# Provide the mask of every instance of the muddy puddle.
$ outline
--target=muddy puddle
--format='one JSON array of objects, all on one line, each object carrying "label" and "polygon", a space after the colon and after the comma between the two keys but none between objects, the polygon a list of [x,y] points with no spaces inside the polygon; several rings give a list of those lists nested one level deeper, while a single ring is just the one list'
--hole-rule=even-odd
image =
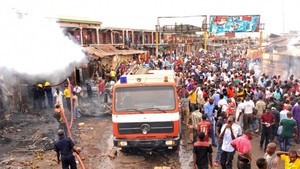
[{"label": "muddy puddle", "polygon": [[119,149],[115,148],[113,145],[113,132],[111,126],[107,126],[105,129],[106,131],[103,136],[99,145],[98,146],[101,152],[102,157],[100,164],[98,168],[108,168],[115,169],[113,168],[135,169],[152,169],[156,167],[160,167],[165,166],[171,167],[173,169],[187,169],[192,168],[192,144],[187,144],[188,140],[185,140],[185,134],[179,150],[175,151],[170,150],[166,151],[158,152],[146,153],[140,150],[136,149],[129,151],[123,152]]}]

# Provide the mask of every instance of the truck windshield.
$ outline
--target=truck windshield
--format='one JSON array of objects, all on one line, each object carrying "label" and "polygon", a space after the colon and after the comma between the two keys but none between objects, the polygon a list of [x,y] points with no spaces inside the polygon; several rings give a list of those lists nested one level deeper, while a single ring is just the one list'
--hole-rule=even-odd
[{"label": "truck windshield", "polygon": [[134,111],[134,109],[139,110],[158,110],[162,111],[167,110],[174,110],[176,106],[175,96],[175,92],[173,86],[138,86],[134,87],[129,87],[117,88],[115,91],[115,97],[114,103],[115,101],[115,108],[114,106],[116,112],[121,111],[127,110],[130,111]]}]

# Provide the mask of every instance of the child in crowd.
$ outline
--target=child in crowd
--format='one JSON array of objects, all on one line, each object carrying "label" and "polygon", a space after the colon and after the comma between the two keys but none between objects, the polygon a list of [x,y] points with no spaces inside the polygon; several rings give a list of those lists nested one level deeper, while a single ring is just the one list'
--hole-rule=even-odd
[{"label": "child in crowd", "polygon": [[266,159],[263,158],[259,158],[258,160],[257,158],[256,165],[258,168],[259,169],[267,169],[267,163]]}]

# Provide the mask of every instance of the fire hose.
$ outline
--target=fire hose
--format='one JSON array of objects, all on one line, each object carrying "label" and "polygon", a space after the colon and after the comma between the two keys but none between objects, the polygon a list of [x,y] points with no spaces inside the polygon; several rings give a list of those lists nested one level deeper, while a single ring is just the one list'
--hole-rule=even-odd
[{"label": "fire hose", "polygon": [[[70,130],[73,124],[73,108],[72,104],[73,106],[72,100],[70,101],[71,105],[71,111],[70,113],[71,117],[70,122],[70,126],[69,123],[65,115],[64,109],[61,110],[63,118],[66,124],[68,134],[71,140],[73,140],[71,130]],[[66,82],[67,80],[68,84],[68,89],[71,95],[70,96],[70,100],[72,97],[71,84],[69,79],[68,78],[63,81],[57,84],[51,85],[49,86],[52,87],[58,86]],[[86,169],[85,168],[83,161],[82,161],[80,156],[78,155],[80,154],[74,153],[82,168],[82,169]]]}]

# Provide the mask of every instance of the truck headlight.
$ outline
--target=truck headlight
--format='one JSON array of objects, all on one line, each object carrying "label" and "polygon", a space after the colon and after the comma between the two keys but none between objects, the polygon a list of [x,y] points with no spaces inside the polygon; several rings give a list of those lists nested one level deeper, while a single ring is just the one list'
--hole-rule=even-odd
[{"label": "truck headlight", "polygon": [[173,140],[168,140],[166,141],[165,142],[166,145],[171,145],[175,144]]},{"label": "truck headlight", "polygon": [[123,146],[127,146],[127,141],[119,141],[118,145],[119,143],[119,146],[125,147]]}]

